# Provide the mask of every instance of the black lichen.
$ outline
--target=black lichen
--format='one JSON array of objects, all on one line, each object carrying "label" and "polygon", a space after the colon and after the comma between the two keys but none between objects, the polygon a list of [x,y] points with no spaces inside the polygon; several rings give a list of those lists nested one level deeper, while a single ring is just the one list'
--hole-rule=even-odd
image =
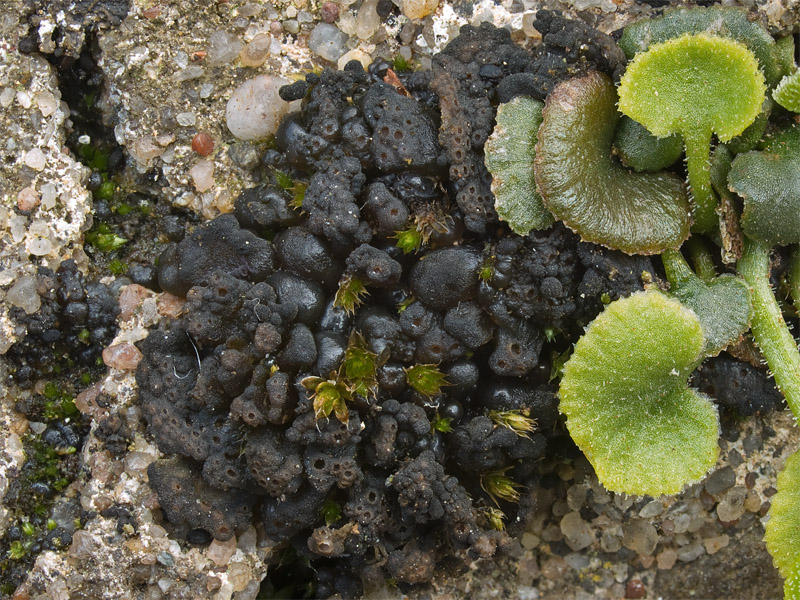
[{"label": "black lichen", "polygon": [[[233,214],[197,228],[163,255],[159,276],[164,289],[187,297],[187,311],[175,321],[162,321],[140,345],[144,357],[137,370],[141,409],[159,449],[175,457],[154,463],[151,475],[168,521],[192,540],[231,537],[260,515],[267,537],[313,567],[319,595],[358,593],[365,557],[382,556],[382,575],[407,584],[426,582],[443,558],[463,549],[469,557],[487,557],[509,549],[510,537],[486,516],[489,508],[498,509],[520,530],[532,512],[537,462],[562,430],[552,378],[558,378],[558,361],[605,303],[636,291],[658,274],[649,258],[626,256],[585,243],[561,225],[520,238],[498,224],[482,153],[500,97],[531,76],[544,91],[554,81],[591,67],[614,73],[625,61],[612,39],[545,10],[537,15],[546,43],[532,55],[512,43],[508,32],[488,26],[469,27],[435,59],[432,71],[389,75],[389,64],[377,60],[367,72],[354,62],[341,71],[326,70],[282,89],[283,98],[302,98],[302,110],[285,118],[275,138],[280,152],[266,151],[265,164],[291,173],[270,172],[278,187],[266,183],[240,194]],[[342,287],[356,280],[364,291],[351,306],[337,300]],[[487,481],[499,476],[512,493],[500,497]],[[186,507],[190,497],[206,499],[202,510]],[[513,419],[524,419],[522,429],[506,426]],[[519,505],[512,500],[524,488]]]}]

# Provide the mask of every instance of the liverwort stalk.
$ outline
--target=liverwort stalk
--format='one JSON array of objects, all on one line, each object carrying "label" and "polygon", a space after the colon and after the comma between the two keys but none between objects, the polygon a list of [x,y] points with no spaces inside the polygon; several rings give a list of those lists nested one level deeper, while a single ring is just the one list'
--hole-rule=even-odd
[{"label": "liverwort stalk", "polygon": [[700,131],[695,135],[685,134],[684,140],[686,151],[686,160],[689,183],[692,191],[692,195],[695,205],[694,217],[697,230],[702,231],[711,231],[717,224],[716,208],[717,200],[712,190],[709,151],[712,137],[710,131]]},{"label": "liverwort stalk", "polygon": [[788,328],[769,283],[769,244],[748,238],[745,242],[744,252],[736,268],[749,285],[754,309],[754,315],[752,321],[752,333],[768,365],[772,372],[778,388],[782,393],[795,416],[800,414],[800,355],[795,341]]},{"label": "liverwort stalk", "polygon": [[726,142],[742,133],[761,112],[766,86],[756,58],[744,44],[734,40],[704,33],[687,34],[653,45],[645,52],[637,54],[621,79],[619,89],[619,110],[643,125],[653,134],[661,137],[677,133],[683,137],[686,150],[688,177],[695,204],[695,231],[707,232],[717,226],[716,201],[712,188],[709,156],[712,135],[716,134],[720,141]]},{"label": "liverwort stalk", "polygon": [[692,278],[696,277],[683,256],[679,250],[665,250],[661,256],[667,278],[673,287],[678,287],[684,284]]},{"label": "liverwort stalk", "polygon": [[792,247],[788,272],[788,278],[789,290],[795,310],[800,312],[800,245],[793,245]]},{"label": "liverwort stalk", "polygon": [[709,283],[717,274],[712,256],[706,245],[701,238],[696,236],[688,239],[684,246],[697,274],[704,282]]}]

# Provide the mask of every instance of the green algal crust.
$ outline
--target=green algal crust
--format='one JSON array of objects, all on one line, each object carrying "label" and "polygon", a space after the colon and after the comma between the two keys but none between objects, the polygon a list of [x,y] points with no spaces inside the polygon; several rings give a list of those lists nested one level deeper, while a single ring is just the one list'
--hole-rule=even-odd
[{"label": "green algal crust", "polygon": [[657,495],[678,493],[686,484],[699,480],[715,463],[717,456],[718,419],[716,410],[710,399],[687,386],[687,379],[701,359],[705,343],[702,326],[696,315],[677,300],[656,291],[647,291],[613,302],[591,323],[565,367],[559,391],[560,409],[566,416],[571,437],[593,465],[600,481],[610,490],[623,493]]},{"label": "green algal crust", "polygon": [[775,245],[782,245],[800,242],[800,127],[796,126],[778,135],[769,141],[763,151],[755,151],[740,155],[733,160],[728,178],[729,188],[744,199],[744,207],[741,217],[742,230],[750,237]]},{"label": "green algal crust", "polygon": [[784,579],[784,599],[789,600],[800,600],[800,501],[800,453],[794,452],[786,461],[783,471],[778,474],[777,483],[778,493],[771,499],[770,518],[766,525],[765,542],[775,564]]},{"label": "green algal crust", "polygon": [[495,196],[495,208],[500,218],[508,222],[511,229],[517,234],[525,235],[534,229],[544,229],[553,224],[553,217],[545,207],[541,197],[537,192],[532,168],[535,156],[536,135],[542,120],[543,103],[534,99],[520,96],[497,108],[497,124],[484,149],[486,167],[492,175],[492,191]]},{"label": "green algal crust", "polygon": [[716,201],[711,187],[709,152],[713,133],[724,142],[742,133],[759,115],[765,96],[765,82],[755,57],[744,45],[731,39],[705,34],[686,34],[662,43],[652,45],[647,52],[637,54],[622,77],[619,89],[619,110],[644,125],[653,135],[664,136],[679,133],[685,142],[689,179],[695,203],[695,226],[698,231],[711,231],[717,226]]},{"label": "green algal crust", "polygon": [[612,144],[619,115],[616,109],[617,97],[615,87],[608,77],[596,71],[585,76],[568,80],[558,85],[548,97],[543,113],[543,122],[539,129],[535,163],[535,175],[537,186],[550,212],[586,240],[629,253],[651,254],[678,247],[689,236],[690,214],[688,198],[682,181],[671,173],[635,173],[621,166],[612,156]]}]

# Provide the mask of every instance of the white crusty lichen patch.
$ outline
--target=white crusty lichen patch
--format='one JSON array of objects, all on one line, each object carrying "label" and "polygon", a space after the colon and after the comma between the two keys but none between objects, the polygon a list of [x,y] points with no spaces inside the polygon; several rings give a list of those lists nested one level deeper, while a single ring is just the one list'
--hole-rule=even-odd
[{"label": "white crusty lichen patch", "polygon": [[[69,107],[62,101],[54,70],[45,59],[36,55],[25,55],[16,51],[17,30],[0,31],[0,295],[4,296],[20,277],[34,275],[38,266],[57,267],[64,259],[73,258],[80,264],[86,263],[82,248],[82,234],[91,224],[91,196],[84,186],[89,172],[65,149],[66,129],[69,117]],[[21,333],[10,316],[8,304],[4,302],[0,314],[0,353],[4,353]]]},{"label": "white crusty lichen patch", "polygon": [[[105,74],[107,85],[97,104],[107,125],[113,128],[116,141],[124,147],[133,160],[128,173],[132,190],[149,183],[148,177],[156,172],[162,195],[176,206],[185,207],[207,218],[232,211],[235,198],[242,189],[255,184],[248,169],[233,161],[230,153],[249,154],[257,161],[264,149],[264,141],[242,141],[235,138],[226,126],[226,106],[234,90],[244,82],[261,75],[289,77],[314,68],[310,51],[284,35],[275,35],[270,27],[275,18],[275,8],[269,5],[221,3],[213,10],[197,10],[184,0],[169,0],[158,4],[154,11],[150,4],[133,2],[128,16],[119,28],[109,31],[98,40],[102,51],[99,63]],[[238,53],[257,36],[271,36],[263,64],[243,67]],[[214,150],[205,158],[192,149],[192,140],[196,133],[208,134],[214,141]],[[200,164],[212,179],[210,183],[199,184],[191,170]]]}]

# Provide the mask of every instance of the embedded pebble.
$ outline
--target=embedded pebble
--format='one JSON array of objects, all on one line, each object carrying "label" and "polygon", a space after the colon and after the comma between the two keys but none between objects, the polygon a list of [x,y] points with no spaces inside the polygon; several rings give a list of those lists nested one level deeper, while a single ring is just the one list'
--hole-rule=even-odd
[{"label": "embedded pebble", "polygon": [[164,153],[164,148],[157,143],[156,139],[152,136],[144,136],[135,140],[128,148],[131,154],[138,164],[145,164]]},{"label": "embedded pebble", "polygon": [[7,87],[0,93],[0,107],[4,108],[8,108],[11,104],[15,96],[14,89]]},{"label": "embedded pebble", "polygon": [[614,12],[617,8],[613,0],[574,0],[573,5],[576,10],[583,10],[600,9],[602,12],[607,13]]},{"label": "embedded pebble", "polygon": [[717,516],[720,521],[725,522],[729,522],[737,520],[744,514],[745,510],[744,502],[746,494],[746,489],[740,486],[730,490],[721,502],[717,505]]},{"label": "embedded pebble", "polygon": [[200,193],[205,192],[212,188],[214,185],[214,173],[215,167],[213,161],[203,160],[198,160],[196,164],[188,171],[193,181],[195,189]]},{"label": "embedded pebble", "polygon": [[93,537],[88,531],[78,530],[72,535],[72,543],[69,550],[69,555],[75,558],[82,560],[89,559],[93,555],[95,544]]},{"label": "embedded pebble", "polygon": [[128,342],[123,342],[105,348],[102,353],[102,357],[105,364],[110,367],[122,370],[131,370],[135,369],[142,358],[142,353],[132,344]]},{"label": "embedded pebble", "polygon": [[609,553],[617,552],[622,546],[620,537],[608,530],[602,532],[600,543],[602,550]]},{"label": "embedded pebble", "polygon": [[246,81],[234,91],[226,106],[226,121],[228,128],[234,136],[242,140],[262,140],[275,133],[282,117],[288,112],[289,105],[279,97],[278,92],[280,87],[289,83],[286,79],[264,75]]},{"label": "embedded pebble", "polygon": [[[234,562],[229,565],[227,572],[228,577],[233,587],[233,592],[240,592],[246,589],[250,581],[251,583],[252,575],[250,569],[245,565],[240,562]],[[236,598],[240,597],[238,593]]]},{"label": "embedded pebble", "polygon": [[200,155],[203,156],[207,156],[213,152],[214,146],[213,138],[208,134],[204,132],[199,132],[192,138],[192,149]]},{"label": "embedded pebble", "polygon": [[594,533],[587,523],[583,520],[577,510],[566,514],[561,520],[560,527],[568,546],[575,551],[588,547],[595,539]]},{"label": "embedded pebble", "polygon": [[15,283],[8,291],[5,298],[8,303],[22,309],[28,314],[32,314],[39,310],[41,303],[41,299],[36,290],[36,279],[28,274],[17,279]]},{"label": "embedded pebble", "polygon": [[530,11],[523,14],[522,21],[522,30],[527,37],[536,39],[542,36],[535,28],[532,23],[535,21],[535,12]]},{"label": "embedded pebble", "polygon": [[49,210],[55,207],[57,194],[56,188],[53,183],[49,182],[41,186],[40,193],[41,191],[41,205],[45,210]]},{"label": "embedded pebble", "polygon": [[26,109],[30,108],[32,104],[32,100],[30,94],[23,90],[17,91],[16,98],[17,102],[24,108]]},{"label": "embedded pebble", "polygon": [[322,5],[320,11],[320,15],[322,19],[325,23],[332,24],[336,22],[339,17],[340,11],[338,4],[334,2],[329,1],[325,1]]},{"label": "embedded pebble", "polygon": [[82,414],[91,415],[99,410],[96,400],[101,391],[102,387],[100,383],[96,383],[86,389],[78,394],[75,399],[75,406]]},{"label": "embedded pebble", "polygon": [[272,43],[272,37],[268,34],[262,33],[255,36],[241,51],[239,57],[243,66],[252,67],[256,67],[262,65],[266,60],[269,55]]},{"label": "embedded pebble", "polygon": [[257,531],[254,526],[250,526],[244,533],[238,537],[237,548],[241,549],[246,554],[255,553],[258,539]]},{"label": "embedded pebble", "polygon": [[187,67],[176,73],[174,77],[175,81],[179,83],[202,77],[204,75],[205,71],[204,67],[197,65],[192,65]]},{"label": "embedded pebble", "polygon": [[336,26],[325,23],[318,23],[309,36],[307,44],[310,50],[315,54],[322,58],[331,62],[336,62],[341,55],[345,53],[345,45],[348,39],[348,35],[339,30]]},{"label": "embedded pebble", "polygon": [[373,35],[380,25],[380,18],[377,12],[377,6],[378,0],[365,0],[359,9],[356,19],[356,36],[362,40],[367,40]]},{"label": "embedded pebble", "polygon": [[440,0],[402,0],[401,5],[402,12],[408,19],[421,19],[432,13],[437,9]]},{"label": "embedded pebble", "polygon": [[590,485],[592,493],[592,499],[595,504],[604,505],[610,503],[612,498],[611,495],[605,487],[596,480],[596,478],[592,478],[590,481]]},{"label": "embedded pebble", "polygon": [[46,90],[36,95],[36,102],[37,106],[44,117],[47,117],[54,113],[58,105],[58,101],[52,92]]},{"label": "embedded pebble", "polygon": [[735,485],[736,475],[733,469],[729,466],[725,466],[711,474],[705,481],[705,488],[707,492],[713,496],[718,496]]},{"label": "embedded pebble", "polygon": [[122,289],[119,298],[120,313],[118,317],[122,322],[133,316],[135,310],[150,293],[149,289],[137,284],[131,284]]},{"label": "embedded pebble", "polygon": [[172,318],[178,318],[183,311],[186,302],[185,298],[173,295],[167,292],[164,292],[158,296],[157,303],[158,314],[164,316]]},{"label": "embedded pebble", "polygon": [[659,500],[652,500],[643,507],[639,512],[639,516],[643,518],[652,518],[658,516],[662,513],[664,508],[663,503]]},{"label": "embedded pebble", "polygon": [[34,421],[30,421],[28,424],[31,430],[37,435],[42,433],[47,429],[47,425],[48,424]]},{"label": "embedded pebble", "polygon": [[728,454],[727,458],[727,462],[734,470],[745,461],[742,456],[736,449],[732,449]]},{"label": "embedded pebble", "polygon": [[528,549],[534,548],[540,544],[541,540],[537,535],[527,532],[523,534],[520,542],[523,548]]},{"label": "embedded pebble", "polygon": [[654,551],[658,542],[658,533],[655,527],[649,522],[642,519],[634,519],[623,524],[623,545],[643,556],[650,556]]},{"label": "embedded pebble", "polygon": [[628,495],[622,494],[615,494],[613,502],[616,507],[621,511],[625,511],[632,506],[634,501],[634,497]]},{"label": "embedded pebble", "polygon": [[567,502],[571,510],[575,511],[579,511],[586,500],[588,489],[584,484],[573,484],[567,491]]},{"label": "embedded pebble", "polygon": [[674,535],[674,521],[671,519],[664,519],[661,523],[661,529],[664,535],[669,536]]},{"label": "embedded pebble", "polygon": [[564,537],[560,527],[553,522],[545,527],[542,531],[541,536],[544,541],[549,542],[554,542],[561,541]]},{"label": "embedded pebble", "polygon": [[729,544],[729,536],[725,534],[720,535],[712,537],[704,540],[704,544],[706,551],[710,556],[714,554]]},{"label": "embedded pebble", "polygon": [[644,598],[646,594],[646,589],[643,583],[640,579],[633,579],[628,581],[625,588],[625,598],[633,600]]},{"label": "embedded pebble", "polygon": [[747,511],[754,513],[758,512],[761,506],[761,500],[759,495],[756,491],[752,489],[748,491],[744,501],[744,506]]},{"label": "embedded pebble", "polygon": [[215,66],[229,63],[237,57],[242,49],[243,44],[236,35],[223,31],[218,31],[210,36],[207,58],[207,63],[211,66]]},{"label": "embedded pebble", "polygon": [[196,116],[194,112],[182,112],[175,115],[176,120],[180,126],[186,127],[190,127],[196,125]]},{"label": "embedded pebble", "polygon": [[199,95],[201,99],[205,99],[210,97],[214,90],[214,85],[211,83],[203,83],[199,88]]},{"label": "embedded pebble", "polygon": [[19,210],[25,212],[33,210],[40,203],[40,198],[34,187],[28,186],[20,191],[17,196],[17,206]]},{"label": "embedded pebble", "polygon": [[52,243],[48,238],[42,237],[33,237],[27,242],[26,247],[29,253],[35,256],[45,256],[51,252],[52,248]]},{"label": "embedded pebble", "polygon": [[246,142],[237,142],[232,144],[228,148],[228,154],[232,162],[237,166],[243,169],[248,170],[255,168],[258,164],[260,156],[258,151],[252,143]]},{"label": "embedded pebble", "polygon": [[151,454],[143,452],[131,452],[125,456],[125,469],[129,472],[144,472],[150,464],[157,458]]},{"label": "embedded pebble", "polygon": [[225,542],[214,539],[209,546],[206,553],[207,557],[220,567],[227,565],[236,550],[237,543],[236,536]]},{"label": "embedded pebble", "polygon": [[658,569],[663,570],[668,570],[672,568],[677,560],[678,556],[677,552],[673,549],[669,548],[664,550],[658,554],[657,559],[657,563]]},{"label": "embedded pebble", "polygon": [[540,569],[543,577],[547,579],[554,580],[560,579],[567,570],[568,566],[564,559],[559,556],[553,556],[546,559],[542,564]]},{"label": "embedded pebble", "polygon": [[24,159],[25,164],[30,168],[37,171],[42,171],[45,166],[46,158],[42,150],[38,148],[33,148],[26,153]]},{"label": "embedded pebble", "polygon": [[579,571],[588,567],[590,563],[589,557],[585,553],[577,552],[573,552],[568,554],[564,557],[565,562],[574,570]]},{"label": "embedded pebble", "polygon": [[344,69],[344,66],[349,62],[353,60],[358,60],[365,69],[372,63],[372,57],[359,49],[354,49],[347,52],[340,57],[337,63],[338,69]]},{"label": "embedded pebble", "polygon": [[682,562],[690,562],[702,556],[705,552],[704,546],[698,541],[695,541],[681,547],[677,551],[677,558]]},{"label": "embedded pebble", "polygon": [[27,229],[27,220],[25,216],[17,215],[8,219],[8,228],[15,243],[18,243],[24,239]]}]

